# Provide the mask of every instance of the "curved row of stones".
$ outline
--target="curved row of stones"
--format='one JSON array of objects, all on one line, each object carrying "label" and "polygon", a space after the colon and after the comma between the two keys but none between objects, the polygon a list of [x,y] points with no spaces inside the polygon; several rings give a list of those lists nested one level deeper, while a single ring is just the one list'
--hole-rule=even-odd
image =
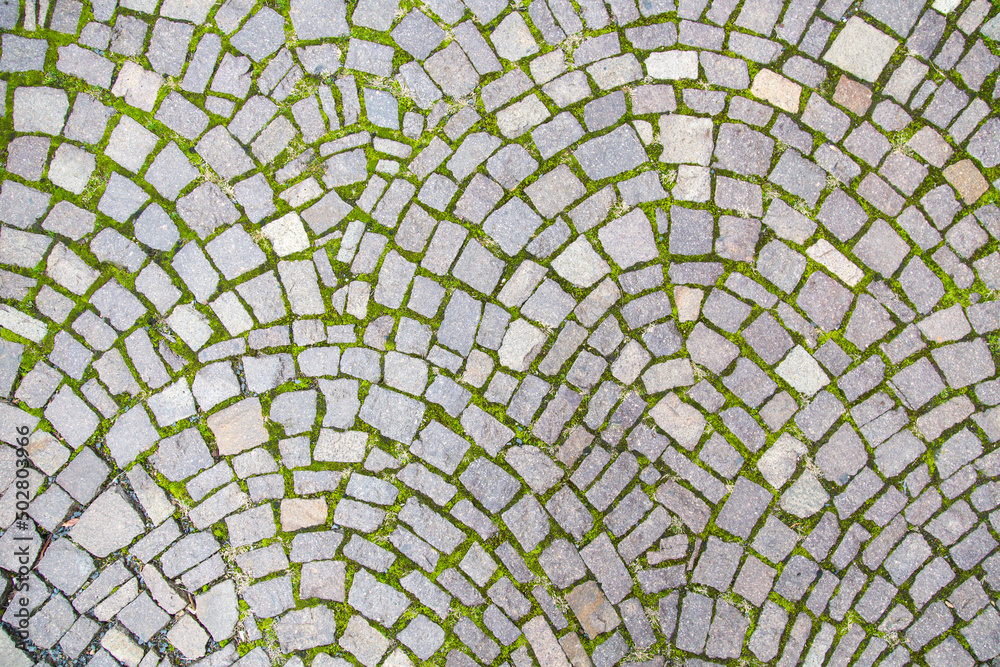
[{"label": "curved row of stones", "polygon": [[[15,477],[16,449],[0,448],[0,562],[5,608],[0,663],[108,666],[418,665],[636,665],[745,663],[967,666],[1000,655],[998,528],[1000,392],[994,360],[1000,317],[999,207],[1000,121],[995,117],[1000,19],[987,0],[608,0],[538,0],[511,6],[504,0],[291,0],[291,6],[211,0],[29,0],[0,4],[0,114],[7,147],[0,201],[0,438],[14,446],[17,427],[29,427],[27,477]],[[27,544],[32,573],[18,577],[18,549]],[[12,643],[22,613],[30,614],[25,642]],[[17,495],[26,485],[31,507],[18,518]]]}]

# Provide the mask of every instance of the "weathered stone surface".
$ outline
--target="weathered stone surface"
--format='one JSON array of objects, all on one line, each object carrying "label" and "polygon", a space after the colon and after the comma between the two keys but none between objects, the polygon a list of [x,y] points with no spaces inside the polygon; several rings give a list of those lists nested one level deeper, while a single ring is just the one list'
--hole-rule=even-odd
[{"label": "weathered stone surface", "polygon": [[314,606],[289,612],[275,623],[275,632],[282,650],[286,652],[291,652],[331,644],[335,640],[336,622],[333,611],[326,607],[320,606]]},{"label": "weathered stone surface", "polygon": [[226,455],[235,454],[265,442],[268,438],[263,422],[260,403],[257,398],[243,400],[213,415],[208,419],[208,424],[214,435],[220,454]]},{"label": "weathered stone surface", "polygon": [[71,535],[78,544],[95,556],[102,558],[126,546],[145,531],[141,517],[132,507],[119,488],[111,488],[100,495],[90,505],[71,530]]}]

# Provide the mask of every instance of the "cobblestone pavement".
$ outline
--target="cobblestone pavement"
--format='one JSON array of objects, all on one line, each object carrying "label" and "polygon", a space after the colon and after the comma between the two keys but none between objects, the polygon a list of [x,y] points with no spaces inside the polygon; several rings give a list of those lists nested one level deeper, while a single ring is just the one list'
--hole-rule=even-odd
[{"label": "cobblestone pavement", "polygon": [[[997,116],[1000,11],[984,0],[524,0],[225,0],[29,0],[0,2],[0,124],[4,136],[0,220],[0,528],[3,610],[0,664],[250,667],[465,665],[580,667],[742,664],[966,667],[1000,655],[1000,449],[1000,383],[995,362],[1000,326],[1000,120]],[[14,630],[27,615],[27,639],[14,645]],[[18,459],[17,428],[32,433]],[[18,492],[31,501],[18,519]]]}]

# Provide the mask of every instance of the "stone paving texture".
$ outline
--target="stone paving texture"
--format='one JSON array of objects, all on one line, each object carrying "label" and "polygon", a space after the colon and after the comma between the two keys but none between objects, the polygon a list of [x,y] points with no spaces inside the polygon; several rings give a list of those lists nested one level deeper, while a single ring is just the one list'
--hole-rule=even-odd
[{"label": "stone paving texture", "polygon": [[[565,666],[1000,664],[1000,389],[996,361],[1000,346],[1000,10],[987,0],[525,0],[224,0],[28,0],[0,3],[0,429],[0,664],[7,665],[294,667],[447,665]],[[15,449],[19,426],[28,431],[22,460]],[[19,639],[17,610],[30,617]]]}]

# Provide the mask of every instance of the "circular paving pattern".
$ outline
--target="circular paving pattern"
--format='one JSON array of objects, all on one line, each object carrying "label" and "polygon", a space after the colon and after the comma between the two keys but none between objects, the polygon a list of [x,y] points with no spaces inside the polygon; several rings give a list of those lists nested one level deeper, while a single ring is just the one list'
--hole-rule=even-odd
[{"label": "circular paving pattern", "polygon": [[1000,655],[1000,452],[1000,381],[997,376],[1000,269],[1000,121],[997,117],[1000,17],[988,0],[532,0],[512,5],[503,0],[225,0],[29,0],[0,3],[0,124],[4,136],[0,218],[0,569],[4,603],[0,664],[249,667],[467,665],[582,667],[742,664],[966,667]]}]

